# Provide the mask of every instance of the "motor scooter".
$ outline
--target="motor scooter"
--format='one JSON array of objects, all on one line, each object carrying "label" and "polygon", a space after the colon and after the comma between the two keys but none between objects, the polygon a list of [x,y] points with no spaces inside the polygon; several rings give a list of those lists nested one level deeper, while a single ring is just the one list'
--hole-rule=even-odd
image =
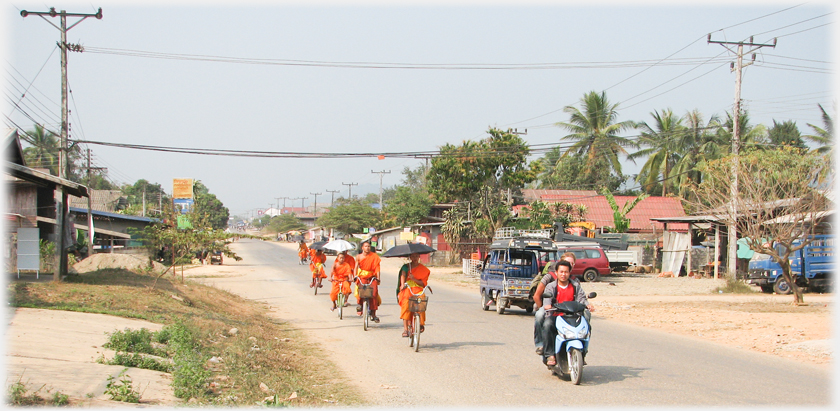
[{"label": "motor scooter", "polygon": [[[576,301],[568,301],[561,303],[554,303],[551,308],[546,310],[546,315],[557,312],[562,313],[554,318],[557,332],[555,339],[555,353],[556,365],[551,366],[547,365],[548,354],[543,356],[543,362],[555,375],[569,375],[571,382],[576,385],[580,384],[584,363],[584,359],[588,351],[591,332],[589,323],[584,316],[586,306]],[[586,298],[595,298],[597,294],[592,292]]]}]

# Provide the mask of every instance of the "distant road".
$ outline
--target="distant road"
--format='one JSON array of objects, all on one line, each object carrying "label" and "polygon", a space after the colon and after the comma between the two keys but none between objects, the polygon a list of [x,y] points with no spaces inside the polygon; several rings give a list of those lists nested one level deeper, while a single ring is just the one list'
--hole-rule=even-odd
[{"label": "distant road", "polygon": [[[308,286],[311,275],[306,267],[298,264],[294,248],[255,240],[241,240],[232,244],[232,249],[244,259],[240,263],[225,258],[225,269],[242,275],[201,280],[250,299],[262,301],[272,306],[277,316],[296,325],[324,348],[324,358],[337,363],[346,373],[348,379],[363,388],[373,405],[389,407],[418,406],[478,406],[553,407],[578,405],[611,406],[831,406],[831,379],[826,369],[602,319],[594,316],[592,342],[580,386],[551,375],[533,352],[533,317],[514,307],[503,315],[481,310],[478,292],[429,280],[435,292],[430,299],[426,332],[422,334],[420,352],[415,353],[401,336],[402,326],[395,297],[396,272],[384,272],[382,287],[383,305],[378,313],[382,321],[365,333],[352,305],[342,321],[330,309],[327,283],[316,297]],[[328,257],[328,269],[334,258]]]}]

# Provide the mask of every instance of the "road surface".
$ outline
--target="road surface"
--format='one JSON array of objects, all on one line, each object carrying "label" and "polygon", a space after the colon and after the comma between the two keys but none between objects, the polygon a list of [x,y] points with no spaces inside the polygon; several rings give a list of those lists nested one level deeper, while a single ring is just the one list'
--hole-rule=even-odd
[{"label": "road surface", "polygon": [[[311,276],[307,266],[299,265],[294,246],[246,239],[233,243],[231,248],[244,260],[237,262],[225,258],[226,277],[199,279],[203,282],[270,305],[274,315],[295,325],[323,348],[324,358],[336,362],[349,380],[363,388],[372,405],[388,407],[419,406],[518,406],[562,406],[577,405],[604,406],[831,406],[831,374],[826,369],[598,318],[593,313],[593,335],[580,386],[550,374],[533,351],[533,316],[513,307],[503,315],[481,309],[479,292],[429,280],[434,292],[428,305],[426,332],[422,334],[420,352],[415,352],[401,335],[403,329],[395,296],[396,272],[384,272],[380,289],[384,300],[378,314],[382,321],[365,332],[352,304],[342,321],[330,309],[327,282],[316,297],[308,286]],[[326,269],[332,266],[333,257],[328,257]]]}]

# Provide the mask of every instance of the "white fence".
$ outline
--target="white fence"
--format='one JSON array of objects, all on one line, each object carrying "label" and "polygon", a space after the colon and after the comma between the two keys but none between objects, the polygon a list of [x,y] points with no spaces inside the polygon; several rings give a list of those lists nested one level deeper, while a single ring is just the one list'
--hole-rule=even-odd
[{"label": "white fence", "polygon": [[480,260],[462,259],[462,270],[464,274],[468,277],[478,277],[480,274],[479,266],[482,261]]}]

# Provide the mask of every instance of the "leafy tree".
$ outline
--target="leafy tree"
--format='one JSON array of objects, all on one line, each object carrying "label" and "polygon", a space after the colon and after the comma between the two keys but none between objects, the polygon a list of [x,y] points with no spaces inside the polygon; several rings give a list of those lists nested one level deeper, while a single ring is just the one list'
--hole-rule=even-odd
[{"label": "leafy tree", "polygon": [[[745,152],[753,150],[764,150],[769,142],[768,132],[764,125],[760,124],[754,126],[749,123],[749,114],[745,112],[739,115],[740,152]],[[727,120],[717,130],[718,140],[722,145],[722,152],[726,154],[731,154],[732,142],[732,136],[734,132],[734,121],[731,113],[727,113]]]},{"label": "leafy tree", "polygon": [[432,160],[431,168],[427,176],[428,190],[436,202],[443,203],[457,201],[467,201],[475,197],[482,187],[488,187],[500,195],[510,189],[515,197],[522,187],[535,179],[539,169],[537,161],[527,165],[527,157],[530,151],[526,143],[517,135],[492,128],[488,130],[489,136],[479,142],[465,141],[459,146],[447,144],[441,148],[440,155]]},{"label": "leafy tree", "polygon": [[[738,179],[738,192],[735,201],[735,214],[730,207],[731,156],[710,162],[703,167],[704,181],[694,187],[698,194],[698,201],[688,204],[697,213],[722,216],[721,224],[735,224],[739,235],[746,238],[748,246],[755,252],[768,255],[783,268],[782,278],[792,287],[795,304],[803,304],[803,294],[793,279],[790,267],[790,257],[808,244],[815,232],[819,214],[830,206],[824,201],[825,191],[817,188],[820,173],[829,165],[826,158],[816,155],[803,155],[803,150],[784,146],[774,150],[754,151],[739,156]],[[774,244],[782,244],[781,251],[775,248]]]},{"label": "leafy tree", "polygon": [[713,116],[705,123],[702,114],[697,109],[687,113],[683,118],[686,129],[681,143],[683,154],[674,166],[672,173],[679,189],[679,196],[686,198],[690,193],[687,189],[693,183],[699,183],[703,177],[697,167],[723,155],[723,143],[717,131],[721,126],[717,116]]},{"label": "leafy tree", "polygon": [[545,225],[551,226],[556,222],[561,222],[564,226],[568,226],[572,222],[585,221],[585,216],[587,212],[587,207],[583,205],[560,202],[551,202],[549,203],[538,200],[533,202],[524,209],[527,216],[527,223],[524,229],[540,229]]},{"label": "leafy tree", "polygon": [[646,191],[650,193],[653,186],[660,182],[663,197],[670,191],[674,193],[676,184],[672,179],[672,170],[682,156],[684,148],[683,135],[686,129],[682,125],[682,119],[675,115],[671,109],[666,109],[661,112],[655,111],[651,113],[655,121],[652,126],[643,121],[636,126],[642,130],[638,143],[648,148],[641,149],[627,157],[632,160],[641,157],[648,157],[635,181],[642,183]]},{"label": "leafy tree", "polygon": [[820,146],[812,151],[823,156],[824,161],[829,165],[820,176],[821,181],[825,181],[829,175],[833,175],[834,162],[833,161],[833,146],[834,140],[833,123],[832,119],[821,105],[818,105],[822,114],[823,126],[819,127],[808,123],[808,126],[812,128],[815,134],[810,135],[803,135],[804,138],[819,145]]},{"label": "leafy tree", "polygon": [[164,191],[161,185],[157,183],[152,183],[144,179],[140,179],[131,185],[126,184],[122,187],[121,191],[127,201],[126,208],[122,213],[130,215],[142,215],[142,209],[143,199],[145,195],[146,209],[146,215],[160,215],[161,210],[156,210],[159,203],[169,205],[172,200]]},{"label": "leafy tree", "polygon": [[559,148],[555,148],[539,160],[541,173],[536,188],[545,189],[592,189],[596,187],[605,186],[613,190],[618,189],[627,177],[613,174],[606,158],[598,158],[594,160],[594,168],[585,173],[587,158],[583,155],[560,156]]},{"label": "leafy tree", "polygon": [[648,197],[648,194],[641,194],[635,198],[624,203],[623,207],[619,206],[611,192],[605,188],[600,191],[605,197],[610,206],[613,210],[614,214],[614,226],[611,231],[618,233],[624,233],[628,231],[630,224],[630,219],[625,216],[641,201]]},{"label": "leafy tree", "polygon": [[380,213],[372,207],[370,203],[357,198],[349,199],[340,198],[336,200],[336,205],[330,209],[327,213],[318,218],[316,223],[321,226],[334,229],[344,234],[361,233],[365,227],[375,227],[379,225],[380,219]]},{"label": "leafy tree", "polygon": [[199,181],[195,181],[194,186],[194,213],[197,217],[193,222],[200,227],[210,227],[214,229],[224,229],[227,227],[230,215],[228,208],[224,207],[223,203],[217,199],[215,195],[210,193],[208,188]]},{"label": "leafy tree", "polygon": [[771,144],[775,146],[785,145],[797,148],[807,148],[801,136],[801,134],[794,121],[790,120],[779,123],[775,120],[773,120],[773,126],[768,131],[768,137]]},{"label": "leafy tree", "polygon": [[604,166],[608,167],[609,172],[617,176],[622,176],[622,171],[619,155],[629,155],[624,147],[637,147],[636,143],[625,137],[617,135],[624,131],[634,129],[635,123],[631,121],[615,122],[618,116],[617,109],[618,104],[611,104],[607,99],[605,92],[599,94],[593,91],[586,94],[580,101],[582,110],[572,106],[566,106],[563,111],[570,115],[569,121],[556,123],[556,125],[572,132],[562,138],[563,140],[574,141],[573,145],[564,152],[563,157],[577,155],[586,157],[582,171],[591,183],[604,178],[595,174],[601,172]]},{"label": "leafy tree", "polygon": [[387,203],[384,210],[387,216],[392,217],[395,225],[402,226],[407,226],[418,223],[429,215],[433,202],[425,190],[413,190],[407,186],[397,186],[394,197]]}]

